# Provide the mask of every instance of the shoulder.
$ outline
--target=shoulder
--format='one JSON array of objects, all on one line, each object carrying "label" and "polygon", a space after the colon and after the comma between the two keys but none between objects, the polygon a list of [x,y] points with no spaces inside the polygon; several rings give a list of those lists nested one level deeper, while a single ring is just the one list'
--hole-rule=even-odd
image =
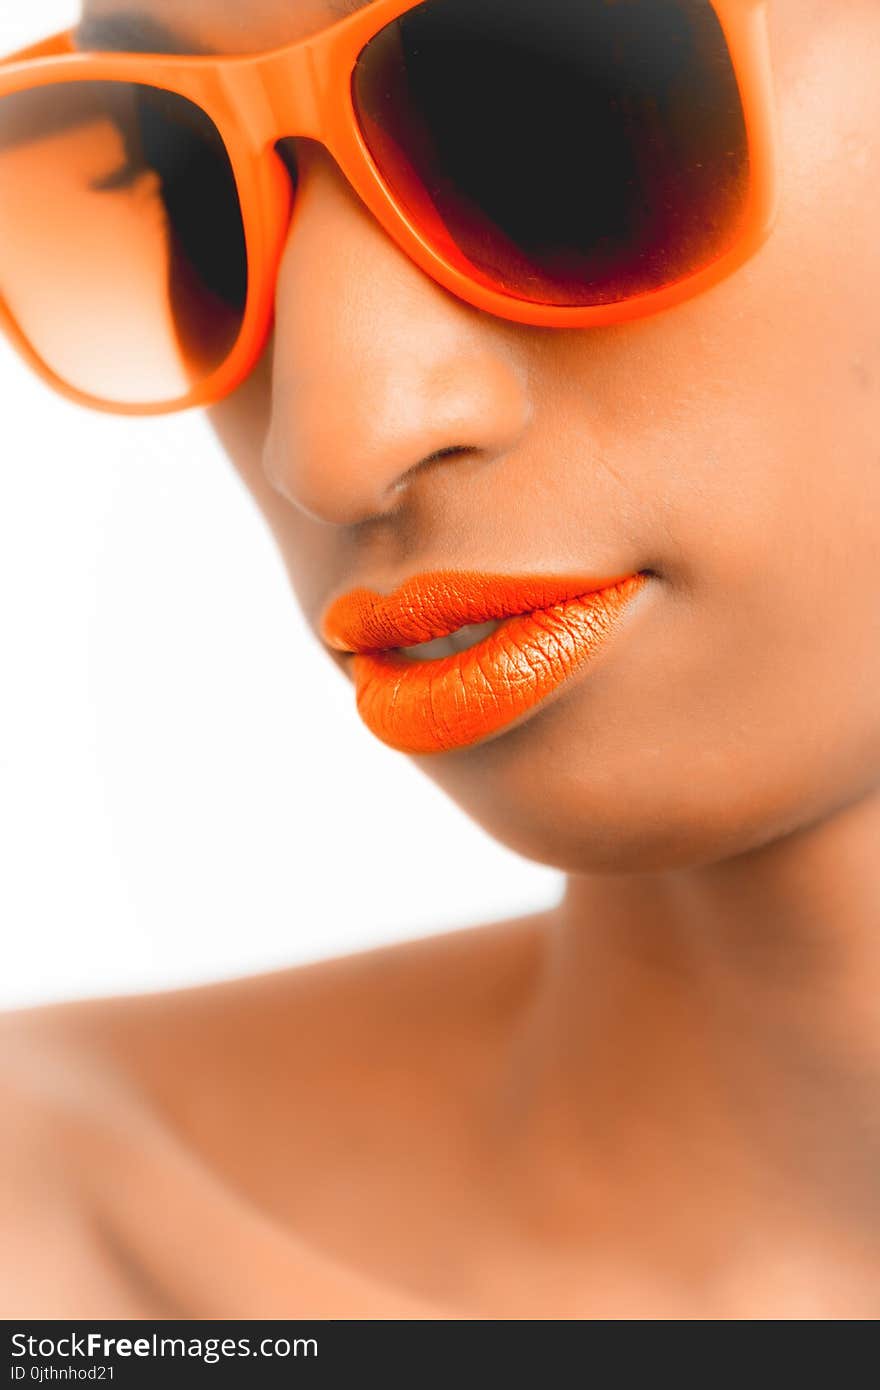
[{"label": "shoulder", "polygon": [[79,1094],[87,1078],[92,1089],[100,1082],[172,1119],[193,1119],[194,1109],[207,1108],[213,1085],[219,1088],[225,1106],[237,1095],[254,1097],[256,1078],[264,1094],[281,1077],[287,1094],[295,1083],[301,1100],[307,1091],[343,1074],[343,1058],[354,1058],[359,1079],[366,1060],[379,1068],[398,1059],[400,1047],[420,1039],[423,1045],[446,1038],[450,1029],[479,1031],[520,1002],[534,975],[545,913],[454,931],[219,983],[85,1001],[36,1010],[20,1020],[56,1058],[63,1056],[79,1077]]},{"label": "shoulder", "polygon": [[446,1057],[451,1033],[473,1047],[520,1003],[533,980],[547,914],[535,914],[222,982],[123,996],[111,996],[0,1013],[0,1099],[11,1122],[0,1130],[0,1161],[40,1175],[41,1184],[70,1169],[73,1152],[97,1137],[110,1144],[116,1135],[152,1123],[192,1137],[216,1112],[226,1129],[232,1112],[271,1106],[278,1092],[306,1107],[312,1095],[323,1105],[329,1088],[360,1090],[366,1069],[378,1079],[417,1049],[421,1064],[432,1050]]},{"label": "shoulder", "polygon": [[69,1049],[54,1010],[38,1008],[0,1014],[0,1225],[0,1317],[69,1317],[99,1313],[122,1317],[143,1315],[148,1310],[142,1299],[121,1283],[102,1233],[96,1205],[90,1201],[88,1176],[107,1168],[106,1157],[117,1131],[124,1127],[120,1084],[94,1060]]},{"label": "shoulder", "polygon": [[[435,936],[227,982],[135,995],[102,998],[0,1014],[0,1104],[9,1121],[0,1132],[0,1317],[174,1316],[165,1256],[172,1234],[154,1260],[147,1249],[164,1214],[204,1231],[190,1246],[217,1245],[228,1225],[230,1243],[257,1239],[242,1226],[242,1203],[271,1217],[274,1229],[298,1234],[317,1209],[313,1194],[327,1191],[349,1193],[352,1135],[366,1175],[372,1150],[384,1155],[389,1142],[411,1156],[415,1134],[430,1156],[439,1126],[446,1136],[462,1093],[492,1037],[529,992],[545,920],[539,915]],[[205,1273],[199,1267],[188,1276],[189,1288]]]},{"label": "shoulder", "polygon": [[[223,1199],[137,1094],[86,1054],[59,1050],[59,1041],[73,1018],[74,1028],[84,1016],[37,1009],[16,1015],[0,1014],[0,1104],[8,1121],[0,1131],[0,1318],[7,1320],[288,1316],[294,1298],[309,1317],[354,1316],[425,1319],[448,1314],[370,1282],[290,1238],[277,1240],[255,1213]],[[214,1275],[217,1264],[243,1275],[227,1303]]]}]

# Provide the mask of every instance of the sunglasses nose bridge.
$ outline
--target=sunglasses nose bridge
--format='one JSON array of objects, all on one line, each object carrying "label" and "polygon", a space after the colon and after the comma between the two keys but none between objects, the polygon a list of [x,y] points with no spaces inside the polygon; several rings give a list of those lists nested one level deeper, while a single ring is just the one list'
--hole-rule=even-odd
[{"label": "sunglasses nose bridge", "polygon": [[323,125],[317,71],[311,43],[304,42],[279,53],[269,55],[252,64],[248,87],[239,87],[239,105],[245,104],[253,118],[249,123],[254,136],[260,144],[274,143],[285,137],[298,136],[321,140]]}]

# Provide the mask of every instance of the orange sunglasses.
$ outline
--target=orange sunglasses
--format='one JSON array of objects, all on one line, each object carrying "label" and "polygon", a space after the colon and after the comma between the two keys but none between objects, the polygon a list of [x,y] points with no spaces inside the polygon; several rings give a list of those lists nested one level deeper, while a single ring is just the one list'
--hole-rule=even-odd
[{"label": "orange sunglasses", "polygon": [[566,328],[608,325],[664,310],[710,287],[745,261],[769,234],[776,204],[772,90],[764,0],[373,0],[367,7],[300,42],[256,56],[181,56],[77,52],[69,30],[0,63],[0,322],[27,362],[54,388],[86,406],[128,414],[152,414],[211,404],[235,388],[255,366],[272,328],[277,272],[295,203],[296,169],[277,147],[290,136],[320,141],[371,213],[407,256],[443,287],[474,307],[522,324]]}]

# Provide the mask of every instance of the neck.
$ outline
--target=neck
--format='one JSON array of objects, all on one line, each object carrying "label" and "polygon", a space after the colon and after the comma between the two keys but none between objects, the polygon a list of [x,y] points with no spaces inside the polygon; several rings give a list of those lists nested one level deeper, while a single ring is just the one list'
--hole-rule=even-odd
[{"label": "neck", "polygon": [[660,873],[574,876],[558,909],[551,914],[536,982],[505,1065],[496,1139],[512,1173],[551,1166],[553,1193],[570,1233],[582,1214],[585,1235],[594,1241],[597,1224],[631,1222],[641,1250],[651,1230],[665,1251],[672,1235],[706,1245],[786,1228],[790,1236],[830,1223],[837,1235],[880,1250],[880,798],[876,795],[814,826],[741,857],[699,868]]}]

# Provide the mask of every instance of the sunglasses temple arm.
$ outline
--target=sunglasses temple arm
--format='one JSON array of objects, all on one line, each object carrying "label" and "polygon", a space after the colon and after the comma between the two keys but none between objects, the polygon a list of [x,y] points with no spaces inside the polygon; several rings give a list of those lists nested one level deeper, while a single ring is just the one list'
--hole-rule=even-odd
[{"label": "sunglasses temple arm", "polygon": [[52,57],[72,53],[76,51],[73,41],[73,29],[68,29],[55,34],[37,43],[0,58],[0,68],[17,63],[47,57]]}]

